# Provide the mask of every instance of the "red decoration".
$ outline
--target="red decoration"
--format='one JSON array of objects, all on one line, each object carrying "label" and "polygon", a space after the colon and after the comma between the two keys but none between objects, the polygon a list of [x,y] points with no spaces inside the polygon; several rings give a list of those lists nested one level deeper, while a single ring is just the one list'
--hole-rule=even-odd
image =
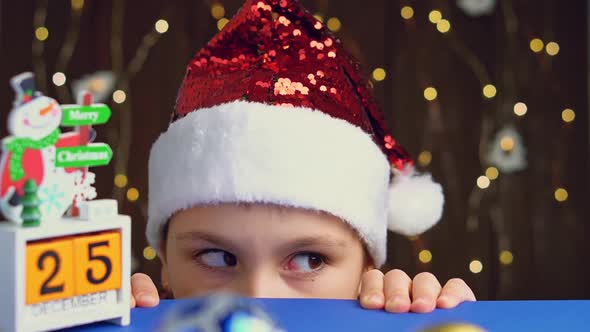
[{"label": "red decoration", "polygon": [[359,127],[372,136],[395,167],[402,169],[411,162],[408,154],[387,135],[388,131],[382,114],[378,109],[369,90],[368,81],[359,75],[359,64],[344,50],[340,41],[336,38],[297,1],[287,0],[247,0],[236,16],[203,49],[198,52],[187,68],[187,72],[180,90],[173,120],[182,117],[196,109],[206,108],[237,100],[244,100],[269,104],[312,108],[348,122]]},{"label": "red decoration", "polygon": [[[79,144],[80,146],[84,146],[90,143],[90,132],[91,126],[87,125],[83,126],[77,127],[76,131],[78,132]],[[92,105],[93,101],[93,96],[89,91],[84,91],[78,98],[82,100],[77,101],[84,106],[88,106]],[[75,217],[79,216],[80,212],[78,205],[74,197],[70,211],[70,215]],[[87,175],[88,171],[88,166],[80,169],[82,172],[81,181],[84,181]]]}]

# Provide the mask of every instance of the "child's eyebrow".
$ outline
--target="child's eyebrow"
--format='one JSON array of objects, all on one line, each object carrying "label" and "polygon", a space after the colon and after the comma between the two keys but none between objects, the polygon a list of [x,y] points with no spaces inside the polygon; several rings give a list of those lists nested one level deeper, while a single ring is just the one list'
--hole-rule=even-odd
[{"label": "child's eyebrow", "polygon": [[[347,241],[336,239],[332,237],[324,235],[319,235],[317,236],[306,236],[294,239],[280,245],[278,249],[280,251],[292,251],[299,248],[309,247],[313,246],[341,248],[344,248],[348,246]],[[237,247],[235,243],[217,235],[198,231],[191,231],[176,235],[176,239],[180,241],[187,241],[202,240],[216,244],[228,249]]]},{"label": "child's eyebrow", "polygon": [[337,239],[323,235],[318,236],[310,236],[298,238],[294,240],[290,241],[285,244],[281,245],[279,250],[284,251],[291,251],[300,248],[315,246],[319,246],[324,248],[328,247],[339,248],[344,248],[348,246],[348,243],[345,241]]},{"label": "child's eyebrow", "polygon": [[234,248],[235,246],[229,241],[219,236],[213,234],[197,231],[189,231],[191,232],[186,232],[176,235],[176,239],[179,241],[187,241],[202,240],[219,245],[225,248]]}]

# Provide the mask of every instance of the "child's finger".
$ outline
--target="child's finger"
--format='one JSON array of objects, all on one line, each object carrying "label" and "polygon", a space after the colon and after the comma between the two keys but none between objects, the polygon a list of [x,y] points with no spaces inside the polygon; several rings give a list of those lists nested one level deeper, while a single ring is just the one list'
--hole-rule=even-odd
[{"label": "child's finger", "polygon": [[457,278],[453,278],[448,281],[443,288],[437,300],[437,307],[442,308],[453,308],[462,302],[467,301],[476,301],[475,295],[468,285],[461,279]]},{"label": "child's finger", "polygon": [[384,306],[385,299],[383,291],[383,280],[384,276],[382,272],[378,270],[374,269],[365,273],[362,278],[361,284],[360,301],[361,306],[367,309],[382,309]]},{"label": "child's finger", "polygon": [[432,273],[424,272],[415,276],[415,277],[412,283],[412,297],[411,312],[425,313],[433,311],[435,308],[437,303],[437,299],[441,291],[441,286],[439,282]]},{"label": "child's finger", "polygon": [[404,272],[398,269],[394,269],[386,273],[384,279],[384,292],[386,299],[385,310],[389,312],[399,313],[408,312],[410,309],[411,303],[410,296],[412,281],[410,277]]},{"label": "child's finger", "polygon": [[136,305],[139,307],[149,307],[156,306],[159,302],[159,297],[158,292],[155,285],[149,276],[145,274],[141,273],[136,273],[131,277],[132,301],[132,307]]}]

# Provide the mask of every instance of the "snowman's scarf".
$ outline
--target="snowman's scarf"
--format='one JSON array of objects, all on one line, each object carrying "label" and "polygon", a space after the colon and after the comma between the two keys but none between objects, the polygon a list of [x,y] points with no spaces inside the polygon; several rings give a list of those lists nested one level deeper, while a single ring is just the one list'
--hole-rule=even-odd
[{"label": "snowman's scarf", "polygon": [[10,180],[15,181],[20,180],[24,175],[24,169],[22,163],[22,158],[26,149],[32,149],[39,150],[55,144],[58,140],[61,133],[59,127],[47,136],[39,140],[34,140],[30,138],[25,138],[15,137],[11,138],[4,144],[4,148],[12,153],[11,159],[9,165]]}]

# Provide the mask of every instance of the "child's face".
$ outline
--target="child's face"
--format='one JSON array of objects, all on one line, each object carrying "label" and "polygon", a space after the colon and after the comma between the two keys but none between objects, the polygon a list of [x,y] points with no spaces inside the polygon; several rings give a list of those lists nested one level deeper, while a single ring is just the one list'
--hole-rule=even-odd
[{"label": "child's face", "polygon": [[170,221],[167,237],[163,247],[163,277],[176,297],[200,296],[215,290],[226,290],[235,292],[244,296],[272,298],[290,297],[334,298],[357,299],[361,274],[371,268],[365,258],[364,248],[356,233],[339,219],[331,215],[298,209],[257,204],[247,205],[225,204],[224,205],[196,207],[176,213]]}]

